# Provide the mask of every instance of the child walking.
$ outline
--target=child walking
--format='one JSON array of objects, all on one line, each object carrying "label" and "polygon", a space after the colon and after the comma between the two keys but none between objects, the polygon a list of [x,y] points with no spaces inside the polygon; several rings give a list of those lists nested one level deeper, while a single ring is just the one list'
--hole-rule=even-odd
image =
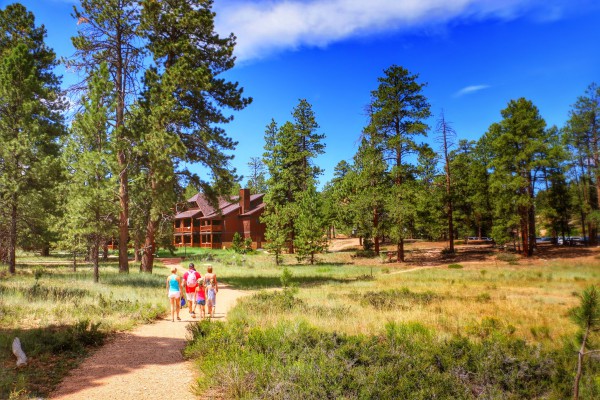
[{"label": "child walking", "polygon": [[204,277],[205,287],[206,285],[207,304],[209,317],[212,318],[214,317],[214,312],[216,304],[216,294],[218,293],[218,289],[217,276],[213,273],[213,269],[210,264],[207,268],[207,272]]},{"label": "child walking", "polygon": [[200,318],[205,318],[206,316],[205,308],[206,300],[206,287],[204,283],[204,278],[201,278],[198,282],[196,289],[196,299],[193,311],[195,315],[197,305],[200,306]]}]

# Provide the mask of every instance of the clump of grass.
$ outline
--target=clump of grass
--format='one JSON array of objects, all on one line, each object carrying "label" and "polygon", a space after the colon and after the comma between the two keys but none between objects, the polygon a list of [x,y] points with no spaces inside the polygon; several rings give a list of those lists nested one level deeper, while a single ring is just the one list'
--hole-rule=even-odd
[{"label": "clump of grass", "polygon": [[481,321],[472,323],[466,326],[465,332],[470,335],[481,338],[487,338],[493,335],[502,336],[506,334],[510,334],[510,331],[507,327],[505,323],[498,319],[493,317],[484,317]]},{"label": "clump of grass", "polygon": [[362,305],[367,305],[380,310],[390,310],[396,308],[409,308],[416,304],[428,305],[434,300],[439,298],[440,296],[435,293],[430,291],[420,292],[413,292],[405,287],[400,289],[394,289],[382,291],[369,291],[364,294],[360,300]]},{"label": "clump of grass", "polygon": [[489,302],[491,301],[491,297],[489,293],[484,292],[476,296],[476,298],[475,298],[477,302]]},{"label": "clump of grass", "polygon": [[450,269],[462,269],[464,268],[463,265],[456,263],[452,263],[454,264],[449,264],[448,267]]},{"label": "clump of grass", "polygon": [[516,254],[510,253],[505,253],[499,253],[496,257],[497,260],[507,262],[510,264],[515,264],[518,262],[519,258]]},{"label": "clump of grass", "polygon": [[550,329],[549,327],[544,325],[545,326],[533,326],[529,329],[533,337],[537,339],[550,339]]}]

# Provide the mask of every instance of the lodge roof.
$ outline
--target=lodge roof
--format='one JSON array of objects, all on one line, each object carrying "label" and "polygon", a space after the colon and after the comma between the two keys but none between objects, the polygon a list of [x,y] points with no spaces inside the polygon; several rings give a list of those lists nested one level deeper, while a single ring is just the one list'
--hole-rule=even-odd
[{"label": "lodge roof", "polygon": [[[192,205],[193,208],[179,213],[175,215],[175,219],[193,218],[208,219],[218,219],[237,211],[240,209],[240,196],[231,196],[229,200],[223,197],[219,198],[218,210],[212,207],[204,195],[199,193],[187,200],[188,204]],[[253,214],[264,208],[264,204],[262,200],[264,194],[254,194],[250,196],[250,210],[240,216],[248,216]]]}]

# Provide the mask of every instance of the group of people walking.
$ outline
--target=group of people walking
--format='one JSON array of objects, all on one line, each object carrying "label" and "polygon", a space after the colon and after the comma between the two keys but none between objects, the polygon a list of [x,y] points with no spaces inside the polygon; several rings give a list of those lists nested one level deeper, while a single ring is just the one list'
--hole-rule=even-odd
[{"label": "group of people walking", "polygon": [[177,268],[173,267],[169,276],[166,281],[167,295],[170,301],[172,321],[181,320],[180,315],[181,298],[185,295],[189,309],[189,313],[192,318],[196,318],[196,310],[199,305],[200,318],[205,318],[207,314],[210,318],[214,317],[214,312],[216,304],[216,295],[218,292],[218,286],[216,274],[214,274],[212,266],[208,264],[206,273],[203,277],[195,268],[194,263],[190,263],[188,271],[181,277],[177,274]]}]

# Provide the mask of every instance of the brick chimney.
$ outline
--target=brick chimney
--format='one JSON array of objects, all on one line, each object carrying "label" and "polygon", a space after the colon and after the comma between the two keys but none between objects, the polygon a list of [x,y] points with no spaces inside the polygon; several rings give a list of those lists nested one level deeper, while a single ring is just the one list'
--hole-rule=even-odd
[{"label": "brick chimney", "polygon": [[244,188],[246,189],[240,189],[239,201],[240,201],[241,214],[243,214],[249,211],[250,211],[250,189]]}]

